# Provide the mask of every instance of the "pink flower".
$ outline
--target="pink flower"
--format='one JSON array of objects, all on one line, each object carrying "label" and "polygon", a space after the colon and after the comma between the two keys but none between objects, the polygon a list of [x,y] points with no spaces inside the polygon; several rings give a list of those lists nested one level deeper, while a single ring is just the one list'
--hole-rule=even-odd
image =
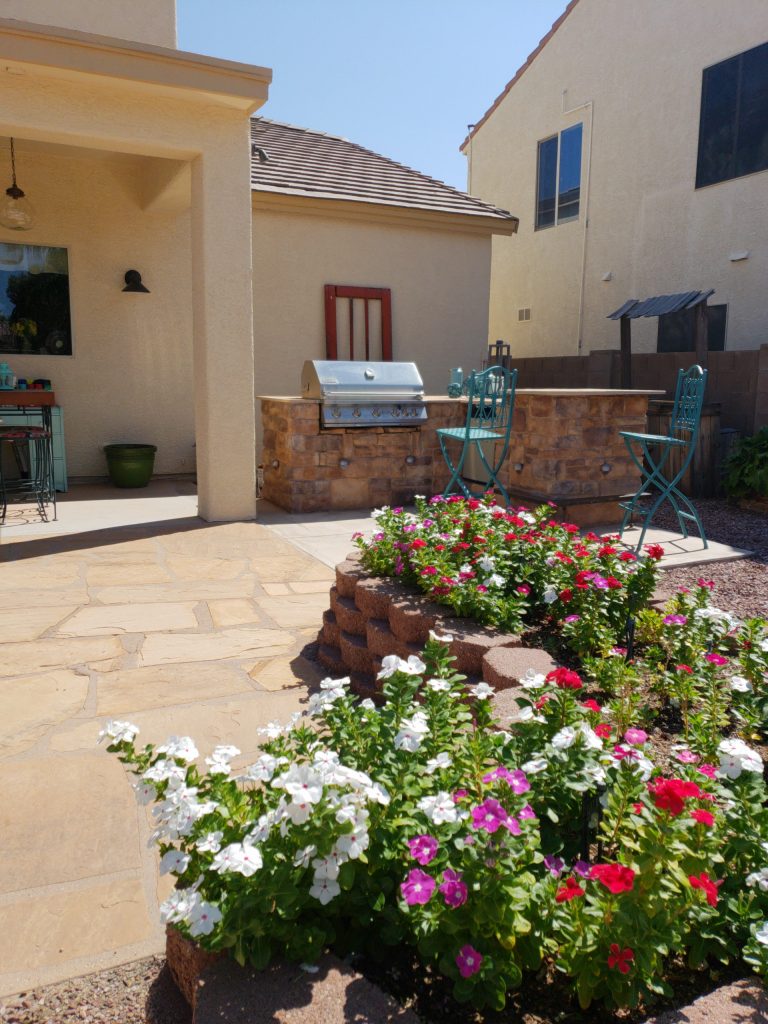
[{"label": "pink flower", "polygon": [[518,813],[519,819],[536,819],[537,816],[530,804],[526,804]]},{"label": "pink flower", "polygon": [[581,616],[576,614],[572,614],[565,617],[563,621],[569,624],[580,620]]},{"label": "pink flower", "polygon": [[421,569],[421,576],[430,576],[437,575],[438,570],[433,566],[426,566]]},{"label": "pink flower", "polygon": [[510,816],[502,823],[512,835],[522,835],[522,830],[516,817]]},{"label": "pink flower", "polygon": [[401,893],[406,902],[410,906],[417,904],[426,904],[432,896],[436,886],[435,880],[429,875],[419,869],[413,869],[409,873],[405,882],[401,884]]},{"label": "pink flower", "polygon": [[484,776],[483,777],[483,782],[488,783],[498,779],[506,782],[515,794],[519,795],[530,790],[531,786],[524,772],[518,769],[509,770],[503,766],[499,766]]},{"label": "pink flower", "polygon": [[472,824],[475,829],[481,829],[493,834],[506,823],[509,816],[505,809],[498,800],[489,797],[483,803],[472,809]]},{"label": "pink flower", "polygon": [[714,589],[715,585],[714,580],[707,580],[700,577],[697,581],[699,587],[710,589]]},{"label": "pink flower", "polygon": [[429,864],[434,858],[439,847],[438,841],[434,837],[424,834],[408,840],[409,849],[413,858],[423,865]]},{"label": "pink flower", "polygon": [[697,770],[702,774],[706,776],[711,779],[715,779],[717,770],[714,765],[708,764],[700,764]]},{"label": "pink flower", "polygon": [[635,746],[640,746],[646,743],[648,739],[648,735],[644,730],[633,727],[628,728],[623,737],[626,743]]},{"label": "pink flower", "polygon": [[719,666],[724,665],[728,663],[728,659],[721,655],[713,652],[705,655],[705,660],[714,665]]},{"label": "pink flower", "polygon": [[443,876],[443,883],[439,886],[439,890],[444,898],[446,905],[453,909],[457,908],[465,903],[467,899],[468,891],[466,884],[463,882],[461,874],[450,869],[445,869]]},{"label": "pink flower", "polygon": [[667,625],[686,625],[688,621],[687,616],[680,614],[671,614],[664,617],[663,622]]},{"label": "pink flower", "polygon": [[699,756],[687,749],[685,749],[675,753],[675,757],[680,763],[687,764],[696,764],[699,760]]},{"label": "pink flower", "polygon": [[452,798],[454,803],[458,803],[462,799],[468,797],[469,795],[468,791],[464,789],[459,789],[453,793]]},{"label": "pink flower", "polygon": [[523,584],[516,588],[516,592],[522,595],[527,596],[531,593],[531,589],[529,585]]},{"label": "pink flower", "polygon": [[467,978],[471,977],[479,971],[483,960],[482,956],[475,948],[468,944],[461,948],[455,959],[457,966],[462,977]]}]

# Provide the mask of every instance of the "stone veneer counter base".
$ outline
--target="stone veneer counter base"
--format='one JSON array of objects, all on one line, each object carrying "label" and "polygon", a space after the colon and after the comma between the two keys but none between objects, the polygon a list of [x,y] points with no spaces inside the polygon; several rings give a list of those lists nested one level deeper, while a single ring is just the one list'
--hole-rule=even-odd
[{"label": "stone veneer counter base", "polygon": [[[295,513],[409,504],[416,494],[430,495],[442,492],[450,477],[436,435],[437,428],[464,426],[467,400],[426,396],[428,419],[424,426],[392,427],[320,428],[320,402],[296,397],[262,396],[264,487],[261,496],[284,509]],[[530,505],[553,501],[562,516],[581,525],[605,524],[619,517],[618,498],[635,491],[640,480],[619,431],[645,431],[649,398],[662,392],[589,389],[518,389],[509,452],[499,476],[514,500]]]}]

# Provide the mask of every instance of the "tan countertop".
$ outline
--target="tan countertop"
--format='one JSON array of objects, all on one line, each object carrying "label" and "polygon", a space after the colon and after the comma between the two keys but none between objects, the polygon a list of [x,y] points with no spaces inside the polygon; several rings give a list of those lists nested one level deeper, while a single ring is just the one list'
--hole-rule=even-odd
[{"label": "tan countertop", "polygon": [[[560,397],[558,398],[644,396],[663,396],[666,392],[662,390],[581,388],[577,389],[561,388],[518,388],[516,392],[517,396],[526,395]],[[304,399],[299,395],[256,395],[258,400],[292,403],[298,401],[313,401],[319,403],[320,399]],[[446,394],[440,395],[425,395],[423,399],[427,402],[450,401],[460,401],[465,400],[466,396],[454,399]]]}]

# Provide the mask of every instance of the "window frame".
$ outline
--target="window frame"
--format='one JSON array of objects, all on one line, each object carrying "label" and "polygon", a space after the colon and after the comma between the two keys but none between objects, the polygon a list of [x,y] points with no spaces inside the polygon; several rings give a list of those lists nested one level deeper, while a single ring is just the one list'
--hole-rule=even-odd
[{"label": "window frame", "polygon": [[[580,120],[537,141],[536,160],[536,178],[534,202],[534,230],[538,231],[556,227],[562,224],[579,221],[581,214],[581,193],[583,162],[584,126]],[[561,169],[562,135],[576,128],[580,129],[579,164],[579,190],[578,209],[575,215],[560,217],[560,175]],[[539,190],[541,178],[541,147],[553,140],[557,140],[555,172],[554,217],[553,223],[539,224]]]},{"label": "window frame", "polygon": [[[660,354],[681,352],[690,353],[696,353],[695,315],[696,307],[672,313],[664,314],[658,317],[656,337],[656,352]],[[716,303],[708,307],[710,319],[714,310],[722,325],[722,345],[712,343],[717,340],[713,335],[711,318],[708,342],[708,352],[727,351],[729,308],[729,303]],[[662,345],[663,329],[672,322],[679,325],[683,321],[688,320],[687,326],[691,334],[686,340],[689,344],[685,347],[671,347],[667,344]],[[668,317],[676,318],[675,321],[669,321]]]},{"label": "window frame", "polygon": [[360,298],[365,304],[364,360],[369,360],[369,316],[368,305],[369,301],[381,301],[381,337],[382,361],[393,361],[392,335],[391,289],[386,287],[339,285],[326,284],[324,288],[326,355],[326,360],[338,360],[337,299],[341,298],[350,300],[348,314],[350,318],[350,347],[349,360],[355,360],[353,320],[353,301]]}]

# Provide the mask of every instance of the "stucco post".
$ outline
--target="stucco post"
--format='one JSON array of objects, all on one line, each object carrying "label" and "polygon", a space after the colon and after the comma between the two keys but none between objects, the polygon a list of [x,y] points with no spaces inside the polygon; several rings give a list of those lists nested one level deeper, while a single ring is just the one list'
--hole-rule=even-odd
[{"label": "stucco post", "polygon": [[208,149],[192,162],[192,240],[194,401],[199,515],[209,521],[253,519],[256,513],[254,348],[253,344],[252,235],[248,122],[244,121],[217,135],[215,148]]}]

